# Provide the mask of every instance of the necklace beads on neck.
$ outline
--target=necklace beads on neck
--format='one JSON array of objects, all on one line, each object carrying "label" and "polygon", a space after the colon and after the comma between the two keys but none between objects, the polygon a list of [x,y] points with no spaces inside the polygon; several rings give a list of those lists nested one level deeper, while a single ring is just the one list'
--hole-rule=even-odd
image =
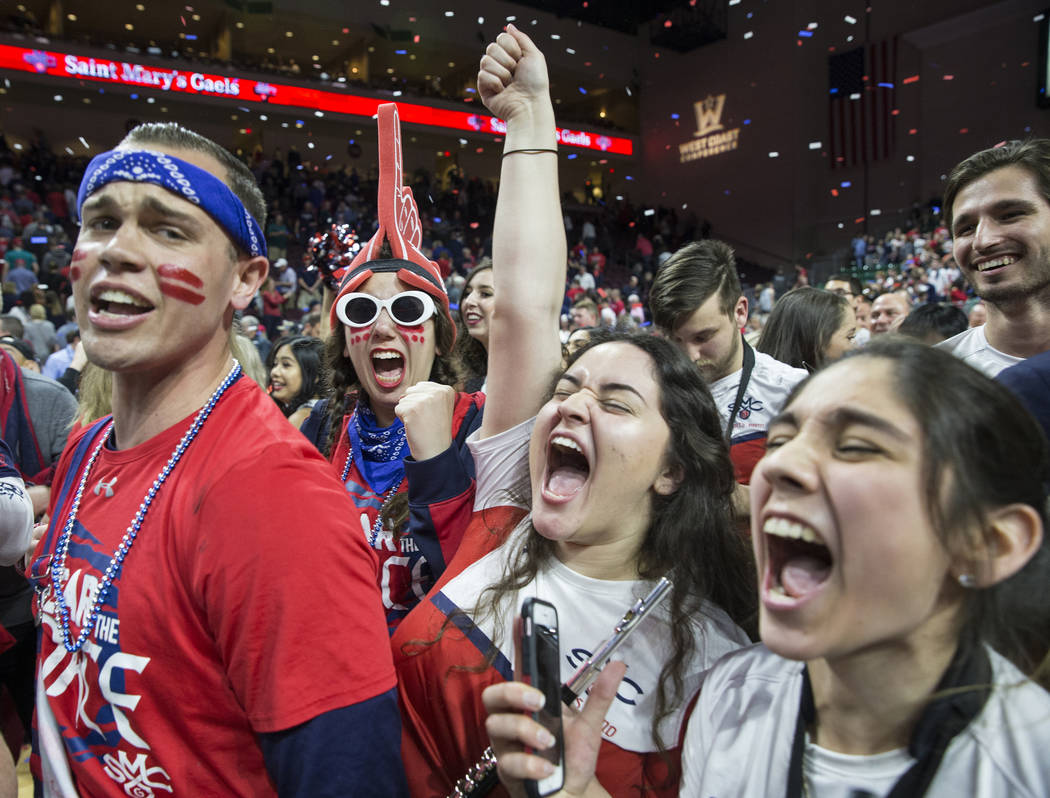
[{"label": "necklace beads on neck", "polygon": [[[383,513],[404,482],[403,465],[402,474],[396,483],[385,494],[376,518],[371,528],[368,541],[371,548],[376,548],[376,544],[383,525]],[[399,460],[407,439],[406,429],[402,426],[399,431],[397,446],[389,455],[381,450],[380,455],[384,460],[390,462]],[[341,481],[345,486],[353,460],[353,445],[348,441],[348,450],[342,473]],[[355,424],[360,438],[359,404],[355,409],[350,423]],[[388,429],[382,436],[387,438],[393,431]],[[382,446],[390,446],[389,441]]]},{"label": "necklace beads on neck", "polygon": [[64,570],[73,529],[75,525],[82,497],[90,472],[102,449],[112,433],[113,420],[107,424],[84,469],[63,531],[56,544],[54,563],[50,574],[52,587],[58,609],[64,647],[71,653],[80,651],[94,627],[99,612],[115,579],[119,576],[125,559],[139,533],[143,522],[157,494],[199,432],[219,400],[242,373],[240,364],[234,358],[234,365],[226,377],[197,414],[190,427],[180,440],[163,468],[152,484],[128,527],[104,572],[96,590],[89,613],[83,620],[77,638],[72,640],[70,612],[66,602],[59,576]]}]

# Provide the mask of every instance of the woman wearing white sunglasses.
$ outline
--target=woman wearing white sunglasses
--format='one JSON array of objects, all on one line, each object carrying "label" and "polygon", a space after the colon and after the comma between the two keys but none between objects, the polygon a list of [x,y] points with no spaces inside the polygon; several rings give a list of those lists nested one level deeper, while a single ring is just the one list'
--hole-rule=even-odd
[{"label": "woman wearing white sunglasses", "polygon": [[[431,587],[456,550],[473,508],[474,466],[465,438],[480,425],[484,395],[454,392],[458,375],[451,356],[456,333],[439,267],[421,253],[419,216],[410,191],[402,186],[400,134],[395,105],[380,106],[379,230],[347,267],[331,310],[331,333],[325,345],[331,387],[327,407],[329,429],[325,449],[360,511],[361,530],[379,558],[379,579],[391,632]],[[494,233],[501,258],[496,267],[520,277],[521,293],[528,296],[515,316],[492,321],[510,331],[502,356],[521,363],[526,374],[536,338],[546,329],[556,329],[565,267],[565,243],[556,196],[548,214],[533,215],[524,231],[515,208],[531,189],[527,181],[500,194]],[[502,403],[511,425],[532,415],[536,407],[511,404]]]}]

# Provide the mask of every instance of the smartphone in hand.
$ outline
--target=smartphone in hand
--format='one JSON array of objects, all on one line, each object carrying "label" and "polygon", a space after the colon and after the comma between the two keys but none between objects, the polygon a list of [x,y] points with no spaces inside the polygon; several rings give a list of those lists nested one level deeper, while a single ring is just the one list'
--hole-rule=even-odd
[{"label": "smartphone in hand", "polygon": [[555,744],[548,749],[528,752],[548,759],[554,766],[554,771],[549,777],[539,780],[525,780],[524,785],[528,798],[538,798],[555,793],[562,788],[564,777],[564,750],[563,745],[559,634],[556,608],[549,602],[529,597],[523,602],[521,615],[516,626],[517,648],[519,665],[516,679],[539,689],[545,695],[545,704],[540,711],[532,713],[532,717],[555,736]]}]

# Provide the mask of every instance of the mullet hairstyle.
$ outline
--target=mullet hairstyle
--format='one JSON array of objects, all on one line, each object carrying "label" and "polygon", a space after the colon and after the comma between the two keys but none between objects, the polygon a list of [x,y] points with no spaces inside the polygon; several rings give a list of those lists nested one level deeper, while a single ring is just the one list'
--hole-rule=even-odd
[{"label": "mullet hairstyle", "polygon": [[734,253],[731,247],[723,242],[710,239],[687,244],[674,253],[657,273],[650,290],[649,302],[652,318],[656,326],[666,331],[673,331],[713,295],[719,295],[719,306],[724,315],[731,316],[742,293]]},{"label": "mullet hairstyle", "polygon": [[130,146],[145,148],[152,144],[199,152],[214,158],[226,168],[225,183],[264,230],[266,222],[266,203],[253,174],[247,166],[221,145],[195,132],[176,123],[145,123],[135,127],[124,137],[119,146]]},{"label": "mullet hairstyle", "polygon": [[[1050,674],[1050,607],[1045,600],[1046,585],[1050,583],[1050,542],[1047,537],[1047,481],[1050,471],[1046,440],[1040,426],[1009,390],[949,353],[898,336],[874,341],[842,358],[882,359],[890,364],[896,397],[911,412],[921,431],[923,488],[932,526],[947,551],[979,563],[980,552],[994,550],[996,542],[985,532],[989,512],[1017,502],[1035,509],[1045,530],[1041,547],[1019,572],[994,586],[966,590],[961,618],[960,645],[989,644],[1044,686]],[[797,386],[784,404],[787,409],[808,383],[808,378]]]},{"label": "mullet hairstyle", "polygon": [[852,310],[850,303],[843,297],[825,290],[806,286],[794,289],[783,295],[774,305],[755,348],[777,360],[797,368],[812,370],[822,367],[825,363],[824,353],[833,335],[846,321]]},{"label": "mullet hairstyle", "polygon": [[324,346],[321,340],[313,337],[300,335],[290,335],[278,339],[272,346],[267,358],[266,365],[267,377],[273,368],[278,351],[286,345],[299,366],[301,377],[301,386],[299,392],[286,404],[275,401],[286,417],[290,415],[304,403],[319,396],[325,390],[322,365]]},{"label": "mullet hairstyle", "polygon": [[[653,375],[660,387],[660,413],[671,432],[665,457],[668,466],[682,478],[675,492],[666,496],[651,492],[651,521],[638,554],[638,577],[651,581],[667,575],[673,583],[665,622],[652,617],[648,623],[663,622],[672,653],[661,670],[651,735],[661,757],[667,762],[667,743],[658,736],[659,723],[691,697],[684,694],[683,673],[690,660],[705,641],[694,636],[694,620],[707,615],[706,602],[719,606],[754,639],[756,626],[756,577],[751,550],[737,530],[732,502],[736,482],[719,414],[708,388],[695,365],[668,340],[647,334],[594,332],[591,342],[570,357],[567,368],[592,349],[611,343],[626,343],[648,354]],[[512,596],[530,583],[555,560],[555,543],[538,533],[529,518],[525,532],[514,546],[500,580],[481,591],[472,615],[475,619],[504,617],[514,611],[510,604]],[[471,623],[464,613],[454,613],[445,620],[437,637],[430,641],[409,641],[406,646],[428,646],[438,641],[451,624]],[[496,658],[500,641],[498,631],[482,664],[455,668],[471,672],[484,671]],[[531,504],[529,478],[512,488],[516,503]],[[545,401],[551,400],[562,371],[550,386]]]},{"label": "mullet hairstyle", "polygon": [[958,193],[970,183],[997,169],[1015,165],[1022,167],[1032,174],[1045,201],[1050,205],[1050,139],[1036,138],[1024,141],[1014,140],[975,153],[958,164],[952,171],[946,184],[943,203],[943,214],[947,228],[951,233],[953,222],[953,205]]}]

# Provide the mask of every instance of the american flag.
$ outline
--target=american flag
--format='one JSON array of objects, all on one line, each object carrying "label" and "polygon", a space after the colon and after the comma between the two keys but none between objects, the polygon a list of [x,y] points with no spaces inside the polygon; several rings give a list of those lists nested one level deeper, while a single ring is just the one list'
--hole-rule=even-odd
[{"label": "american flag", "polygon": [[890,156],[895,148],[896,68],[898,41],[895,37],[828,57],[829,85],[829,131],[832,168],[843,168],[876,161]]}]

